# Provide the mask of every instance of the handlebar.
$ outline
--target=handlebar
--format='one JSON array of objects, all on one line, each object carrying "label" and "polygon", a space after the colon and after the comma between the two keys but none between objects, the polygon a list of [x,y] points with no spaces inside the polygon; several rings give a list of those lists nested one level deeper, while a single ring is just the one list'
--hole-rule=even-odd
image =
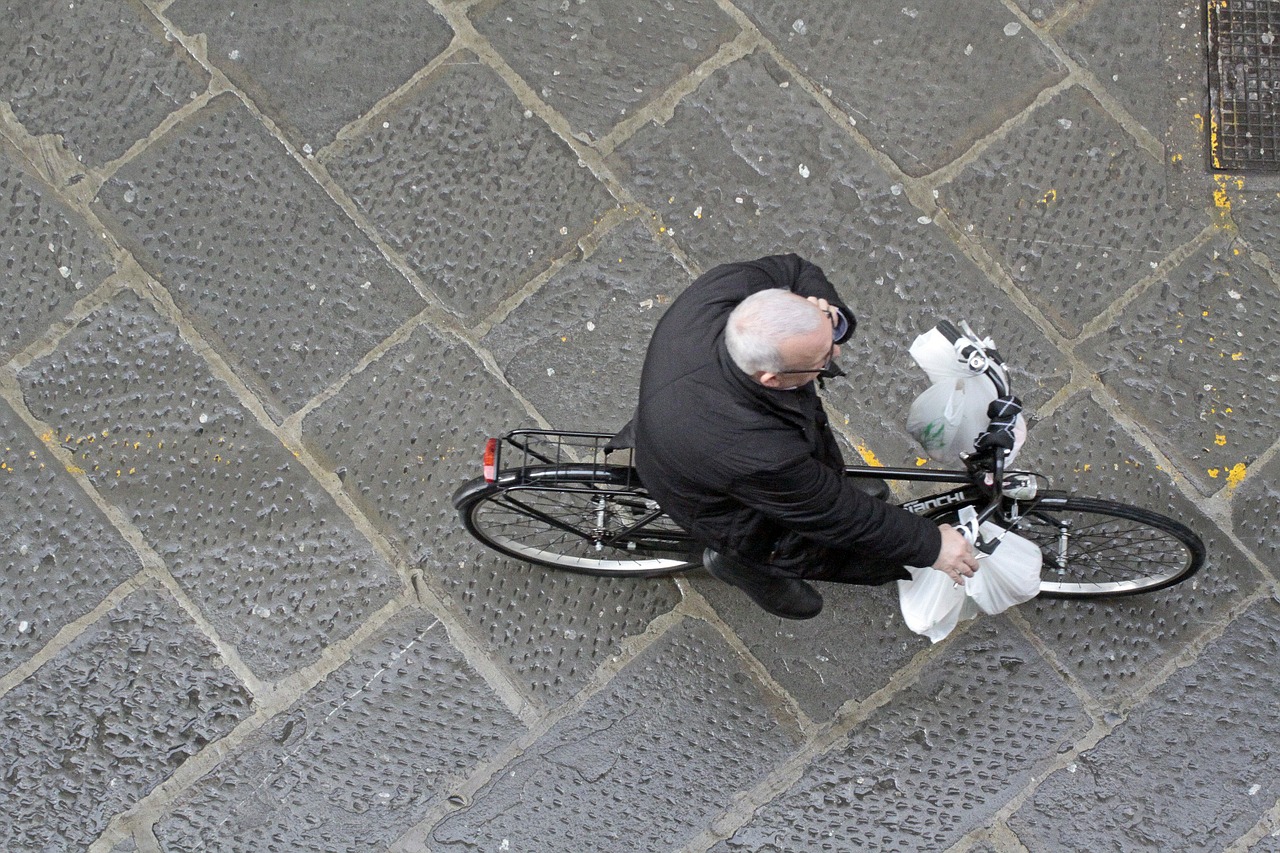
[{"label": "handlebar", "polygon": [[989,339],[983,340],[963,321],[958,329],[951,321],[943,320],[935,325],[940,334],[956,347],[957,355],[974,374],[983,373],[994,387],[997,397],[988,406],[989,425],[975,442],[974,451],[963,458],[976,479],[991,478],[991,502],[978,514],[977,523],[984,521],[996,512],[1002,502],[1005,460],[1014,447],[1013,428],[1022,409],[1021,401],[1012,395],[1012,390],[1002,357]]}]

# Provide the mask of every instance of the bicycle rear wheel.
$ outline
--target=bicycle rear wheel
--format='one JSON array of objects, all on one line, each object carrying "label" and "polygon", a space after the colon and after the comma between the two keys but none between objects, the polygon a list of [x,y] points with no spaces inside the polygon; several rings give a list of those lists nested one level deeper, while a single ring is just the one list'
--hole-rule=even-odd
[{"label": "bicycle rear wheel", "polygon": [[549,567],[605,576],[655,576],[699,566],[691,538],[663,512],[639,484],[633,468],[618,466],[530,466],[500,475],[494,484],[479,479],[462,486],[453,499],[467,531],[487,547],[514,558]]},{"label": "bicycle rear wheel", "polygon": [[[1203,565],[1206,550],[1200,538],[1184,525],[1158,513],[1117,502],[1047,492],[1031,509],[1019,513],[1012,530],[1040,547],[1044,557],[1040,596],[1050,598],[1088,598],[1125,596],[1155,591],[1181,582],[1195,574]],[[927,515],[934,521],[955,523],[959,507],[949,507]],[[1001,526],[1007,526],[1009,520],[992,519]]]}]

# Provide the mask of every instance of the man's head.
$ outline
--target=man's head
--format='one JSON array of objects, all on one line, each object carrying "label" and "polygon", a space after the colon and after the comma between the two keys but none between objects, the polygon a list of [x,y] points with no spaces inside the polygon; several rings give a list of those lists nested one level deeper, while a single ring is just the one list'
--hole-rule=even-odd
[{"label": "man's head", "polygon": [[770,289],[754,293],[738,305],[730,314],[726,328],[726,343],[730,356],[738,367],[762,385],[779,390],[797,388],[812,382],[841,349],[833,340],[833,323],[831,315],[812,301],[784,289]]}]

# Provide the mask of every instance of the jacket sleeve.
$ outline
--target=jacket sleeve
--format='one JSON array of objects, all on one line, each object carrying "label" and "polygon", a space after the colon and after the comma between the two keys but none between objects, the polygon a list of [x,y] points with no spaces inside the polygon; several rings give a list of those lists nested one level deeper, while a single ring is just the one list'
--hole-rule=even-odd
[{"label": "jacket sleeve", "polygon": [[937,560],[941,547],[941,533],[935,523],[857,490],[843,475],[808,456],[802,456],[772,469],[757,471],[739,479],[732,488],[734,497],[783,526],[824,546],[915,566],[930,566]]},{"label": "jacket sleeve", "polygon": [[831,305],[838,308],[847,322],[847,327],[837,343],[844,343],[853,334],[856,324],[856,319],[851,309],[844,302],[821,268],[817,265],[794,254],[766,256],[752,263],[759,267],[776,283],[767,286],[774,287],[783,287],[802,296],[825,299]]},{"label": "jacket sleeve", "polygon": [[793,253],[765,257],[752,261],[728,264],[714,268],[697,280],[691,288],[699,289],[698,300],[706,305],[720,303],[726,313],[753,293],[772,288],[786,289],[805,297],[820,297],[839,309],[847,321],[846,331],[837,342],[842,343],[853,334],[856,319],[851,309],[843,301],[820,267]]}]

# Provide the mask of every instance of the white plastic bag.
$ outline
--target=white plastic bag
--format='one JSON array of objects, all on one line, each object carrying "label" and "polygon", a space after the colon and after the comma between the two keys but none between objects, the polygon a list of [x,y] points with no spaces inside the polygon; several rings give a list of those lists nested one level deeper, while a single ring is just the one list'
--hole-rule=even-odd
[{"label": "white plastic bag", "polygon": [[935,382],[913,402],[908,414],[907,430],[933,461],[950,461],[958,459],[961,453],[972,451],[975,439],[988,426],[987,407],[996,395],[992,384],[984,379],[951,378]]},{"label": "white plastic bag", "polygon": [[910,355],[925,372],[931,383],[937,383],[947,379],[959,379],[980,376],[982,372],[971,369],[967,362],[961,360],[955,346],[935,327],[916,337],[909,349]]},{"label": "white plastic bag", "polygon": [[[993,552],[980,558],[978,571],[961,586],[954,583],[947,574],[931,568],[908,567],[913,580],[898,582],[901,609],[907,626],[914,632],[924,635],[935,643],[947,636],[958,623],[984,613],[994,615],[1038,595],[1043,557],[1039,547],[1022,537],[987,522],[981,526],[982,542],[999,542]],[[964,531],[968,537],[972,535],[971,527]]]},{"label": "white plastic bag", "polygon": [[[907,429],[932,460],[946,462],[956,461],[960,454],[973,451],[976,438],[989,426],[988,406],[997,396],[994,386],[983,374],[961,358],[955,346],[936,327],[916,337],[908,351],[933,384],[913,402],[908,414]],[[1026,434],[1025,422],[1020,414],[1015,423],[1015,447],[1005,460],[1007,465],[1013,461]],[[994,344],[988,339],[982,344],[994,348]]]},{"label": "white plastic bag", "polygon": [[973,577],[966,579],[965,588],[966,595],[975,602],[982,611],[988,614],[995,614],[1034,598],[1039,592],[1043,555],[1039,547],[1025,538],[1002,529],[989,522],[982,525],[983,541],[998,540],[999,544],[993,552],[979,561],[980,567]]},{"label": "white plastic bag", "polygon": [[930,568],[908,567],[912,581],[898,581],[901,611],[907,626],[914,632],[928,637],[933,643],[937,643],[948,635],[960,621],[975,617],[979,611],[975,602],[965,594],[965,588],[955,583],[944,572]]}]

